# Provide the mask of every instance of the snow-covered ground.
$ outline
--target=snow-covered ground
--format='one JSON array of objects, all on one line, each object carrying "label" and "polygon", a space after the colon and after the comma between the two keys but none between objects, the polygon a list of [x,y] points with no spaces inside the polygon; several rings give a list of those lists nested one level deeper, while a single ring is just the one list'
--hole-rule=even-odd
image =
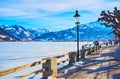
[{"label": "snow-covered ground", "polygon": [[[67,53],[72,51],[76,51],[76,42],[0,42],[0,71],[1,71],[12,68],[14,67],[23,65],[28,63],[32,63],[32,62],[40,60],[47,57],[55,56]],[[12,75],[7,76],[1,77],[0,78],[1,79],[16,79],[17,77],[16,75],[16,77]],[[80,48],[81,50],[81,46],[87,43],[88,42],[80,42]],[[38,79],[36,78],[31,78],[34,79]],[[18,74],[20,74],[19,72]]]}]

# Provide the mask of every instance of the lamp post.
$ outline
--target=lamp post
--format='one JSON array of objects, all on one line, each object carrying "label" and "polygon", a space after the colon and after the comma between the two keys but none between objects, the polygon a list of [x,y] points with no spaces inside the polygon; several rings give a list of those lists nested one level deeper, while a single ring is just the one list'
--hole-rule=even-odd
[{"label": "lamp post", "polygon": [[78,14],[78,10],[76,10],[76,14],[74,15],[75,21],[76,26],[77,24],[77,58],[76,56],[78,62],[79,60],[79,23],[80,25],[79,19],[80,15]]}]

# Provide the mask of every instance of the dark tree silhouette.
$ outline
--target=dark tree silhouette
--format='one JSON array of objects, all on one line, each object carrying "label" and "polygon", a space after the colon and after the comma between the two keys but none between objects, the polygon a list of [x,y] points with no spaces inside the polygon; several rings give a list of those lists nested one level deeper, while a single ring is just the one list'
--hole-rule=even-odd
[{"label": "dark tree silhouette", "polygon": [[100,16],[102,17],[97,19],[99,20],[97,21],[104,21],[103,25],[105,25],[107,27],[112,27],[113,29],[113,33],[119,37],[120,39],[120,10],[116,9],[118,8],[116,6],[113,11],[113,12],[108,11],[110,10],[106,11],[102,11]]}]

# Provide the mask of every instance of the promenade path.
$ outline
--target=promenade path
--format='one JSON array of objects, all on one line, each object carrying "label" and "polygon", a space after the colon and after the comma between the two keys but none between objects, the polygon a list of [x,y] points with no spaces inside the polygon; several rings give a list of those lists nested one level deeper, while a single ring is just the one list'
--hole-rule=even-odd
[{"label": "promenade path", "polygon": [[79,66],[82,68],[80,69],[76,69],[77,71],[72,73],[72,74],[66,77],[63,78],[66,79],[120,79],[120,47],[115,46],[111,46],[107,48],[106,48],[101,51],[100,50],[97,54],[88,56],[84,61],[84,62],[83,66]]}]

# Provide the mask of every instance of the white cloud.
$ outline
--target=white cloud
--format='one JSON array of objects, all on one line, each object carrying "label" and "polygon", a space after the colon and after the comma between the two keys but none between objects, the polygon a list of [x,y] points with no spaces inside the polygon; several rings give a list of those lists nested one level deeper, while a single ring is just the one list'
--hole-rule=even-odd
[{"label": "white cloud", "polygon": [[[15,3],[16,2],[12,3],[11,1],[10,5],[6,4],[3,5],[6,7],[1,7],[0,9],[0,13],[1,11],[3,14],[8,16],[8,15],[12,16],[15,15],[13,16],[17,15],[15,16],[19,15],[17,16],[22,15],[31,15],[35,16],[36,14],[39,15],[37,14],[42,15],[42,14],[44,15],[48,13],[40,12],[40,10],[41,10],[49,12],[57,12],[68,11],[72,11],[76,9],[81,10],[89,10],[95,12],[99,10],[107,8],[109,9],[109,7],[112,7],[116,5],[119,6],[120,2],[110,2],[108,3],[104,1],[106,0],[92,0],[88,1],[82,0],[28,0],[30,1],[26,0],[21,0],[19,1]],[[10,8],[5,8],[8,7]]]},{"label": "white cloud", "polygon": [[112,2],[110,3],[105,3],[98,5],[88,8],[90,10],[94,12],[100,11],[103,10],[113,10],[115,8],[113,7],[118,7],[119,9],[120,5],[120,2]]},{"label": "white cloud", "polygon": [[[7,0],[2,0],[4,1],[0,2],[0,12],[1,16],[5,18],[5,17],[16,20],[20,20],[25,18],[25,20],[21,20],[24,21],[27,19],[30,22],[28,23],[32,23],[31,18],[33,19],[34,17],[34,24],[37,24],[38,21],[38,26],[40,22],[47,26],[47,25],[50,26],[54,25],[57,29],[57,24],[59,29],[61,25],[61,29],[62,28],[68,28],[66,27],[62,27],[63,26],[70,26],[72,27],[74,23],[74,20],[72,16],[70,15],[72,17],[65,17],[65,19],[63,15],[63,17],[58,15],[58,16],[54,17],[54,13],[56,15],[61,13],[68,12],[72,12],[76,10],[77,8],[80,11],[88,11],[92,13],[86,13],[88,14],[83,13],[83,14],[81,13],[80,21],[82,24],[88,22],[92,21],[97,20],[98,16],[99,17],[102,10],[113,10],[115,6],[118,7],[120,7],[120,0],[115,1],[109,0],[10,0],[12,1],[8,0],[10,2],[3,2]],[[51,15],[53,16],[50,16]],[[58,22],[59,21],[61,22]]]},{"label": "white cloud", "polygon": [[16,9],[8,8],[4,8],[0,7],[0,13],[3,15],[9,16],[16,15],[25,15],[27,13],[25,11]]},{"label": "white cloud", "polygon": [[24,10],[20,9],[15,8],[17,9],[13,8],[6,8],[0,7],[0,10],[1,16],[6,17],[10,17],[23,18],[39,18],[37,17],[46,16],[43,14],[39,14],[39,12],[29,11]]}]

